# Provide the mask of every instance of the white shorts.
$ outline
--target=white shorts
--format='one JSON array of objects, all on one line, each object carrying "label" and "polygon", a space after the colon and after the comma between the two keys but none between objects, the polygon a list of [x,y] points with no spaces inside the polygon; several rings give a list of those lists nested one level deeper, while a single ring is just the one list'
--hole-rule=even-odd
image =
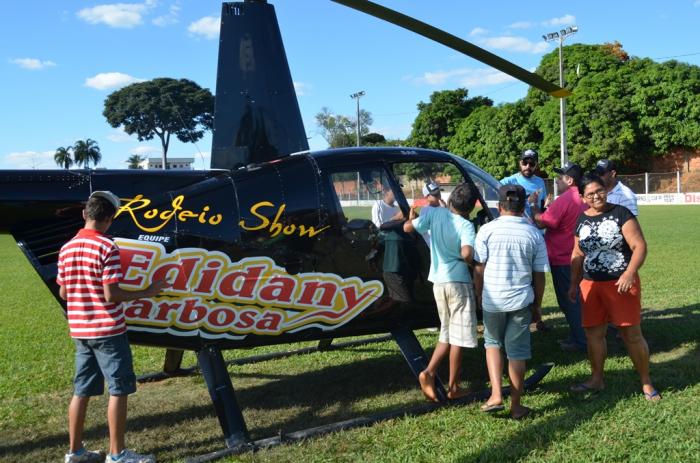
[{"label": "white shorts", "polygon": [[477,347],[477,333],[476,300],[472,283],[453,282],[434,284],[433,291],[441,324],[439,337],[439,341],[453,345],[471,348]]}]

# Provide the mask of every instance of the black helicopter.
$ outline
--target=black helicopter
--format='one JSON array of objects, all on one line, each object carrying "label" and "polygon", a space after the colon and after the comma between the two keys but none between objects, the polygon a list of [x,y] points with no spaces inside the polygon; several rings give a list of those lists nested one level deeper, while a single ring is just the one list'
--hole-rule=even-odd
[{"label": "black helicopter", "polygon": [[[415,148],[352,148],[310,152],[273,6],[262,0],[222,4],[222,9],[211,169],[206,171],[60,170],[0,171],[0,231],[11,233],[28,260],[62,305],[55,280],[58,250],[82,227],[81,209],[92,191],[109,190],[121,197],[122,205],[111,228],[121,250],[124,289],[142,289],[154,279],[167,278],[174,283],[161,297],[133,301],[125,305],[129,339],[135,344],[196,351],[228,448],[247,444],[250,439],[220,350],[391,332],[415,376],[427,365],[427,358],[412,330],[437,325],[437,317],[428,274],[429,249],[422,237],[381,230],[371,217],[370,207],[389,193],[406,216],[413,201],[411,189],[449,175],[450,183],[470,182],[480,193],[476,225],[492,220],[498,182],[471,162],[448,153]],[[364,0],[332,0],[413,31],[477,59],[559,98],[569,92],[472,44],[412,18]],[[397,287],[391,271],[410,275],[408,287]],[[532,385],[547,373],[545,368],[529,379]],[[406,172],[420,172],[418,182],[407,180]]]}]

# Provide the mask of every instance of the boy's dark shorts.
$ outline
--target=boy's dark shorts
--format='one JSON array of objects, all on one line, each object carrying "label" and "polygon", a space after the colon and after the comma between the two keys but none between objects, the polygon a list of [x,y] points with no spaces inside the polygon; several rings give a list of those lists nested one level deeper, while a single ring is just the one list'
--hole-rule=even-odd
[{"label": "boy's dark shorts", "polygon": [[116,396],[132,394],[136,391],[136,380],[134,372],[132,355],[126,333],[120,335],[95,339],[74,339],[76,347],[74,387],[74,395],[84,397],[103,395],[104,389],[104,380],[108,383],[110,395]]}]

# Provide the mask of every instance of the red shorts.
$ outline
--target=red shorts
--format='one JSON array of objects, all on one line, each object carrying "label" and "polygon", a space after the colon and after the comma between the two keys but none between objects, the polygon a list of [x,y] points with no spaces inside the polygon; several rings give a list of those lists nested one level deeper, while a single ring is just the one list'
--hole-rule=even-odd
[{"label": "red shorts", "polygon": [[580,286],[582,301],[582,327],[587,328],[604,325],[610,323],[618,327],[635,326],[641,323],[641,289],[639,277],[637,275],[632,286],[627,292],[620,294],[615,284],[617,280],[603,281],[582,280]]}]

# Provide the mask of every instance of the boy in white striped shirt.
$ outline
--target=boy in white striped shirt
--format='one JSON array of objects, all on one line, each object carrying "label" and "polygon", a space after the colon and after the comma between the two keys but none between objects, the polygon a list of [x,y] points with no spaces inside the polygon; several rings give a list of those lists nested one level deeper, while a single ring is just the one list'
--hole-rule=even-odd
[{"label": "boy in white striped shirt", "polygon": [[[136,299],[154,297],[170,284],[165,281],[156,281],[144,290],[131,292],[120,289],[119,282],[122,277],[119,250],[111,238],[105,235],[120,205],[119,197],[108,191],[96,191],[91,194],[83,211],[85,225],[78,234],[62,247],[59,253],[57,283],[60,287],[59,296],[67,301],[67,316],[71,335],[76,346],[74,393],[69,409],[69,428],[70,450],[64,459],[65,463],[105,462],[110,463],[150,463],[156,461],[152,455],[141,455],[125,448],[124,439],[127,411],[127,397],[137,389],[130,346],[127,339],[125,319],[121,302]],[[103,394],[105,378],[109,386],[108,420],[110,439],[110,453],[106,458],[102,452],[88,451],[83,447],[82,438],[89,397]]]},{"label": "boy in white striped shirt", "polygon": [[530,409],[521,404],[527,360],[531,357],[529,326],[534,312],[540,309],[545,283],[544,272],[549,271],[547,252],[543,236],[523,215],[526,199],[525,189],[519,185],[502,185],[499,190],[499,218],[482,226],[475,239],[474,258],[474,281],[477,299],[482,306],[487,366],[491,383],[491,396],[480,408],[485,412],[504,410],[501,386],[503,362],[500,350],[504,349],[508,360],[508,368],[511,385],[511,416],[515,419],[522,419],[530,414]]}]

